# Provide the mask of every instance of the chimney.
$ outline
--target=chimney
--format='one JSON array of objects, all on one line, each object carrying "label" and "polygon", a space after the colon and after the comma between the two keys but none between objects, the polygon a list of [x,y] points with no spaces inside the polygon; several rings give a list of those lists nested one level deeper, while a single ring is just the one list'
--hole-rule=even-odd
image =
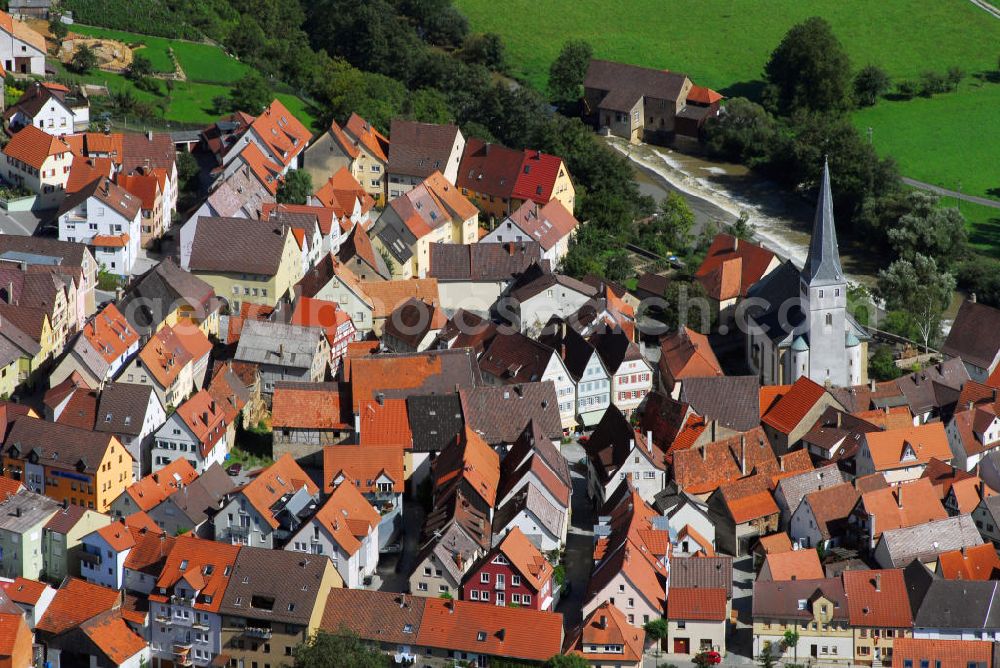
[{"label": "chimney", "polygon": [[152,131],[147,131],[146,136],[148,141],[152,141],[153,137],[153,135]]},{"label": "chimney", "polygon": [[599,628],[602,629],[606,629],[607,627],[607,618],[605,615],[601,615],[599,619]]},{"label": "chimney", "polygon": [[881,585],[881,574],[876,572],[874,580],[875,589],[876,593],[881,591],[880,583]]},{"label": "chimney", "polygon": [[976,303],[977,301],[977,296],[975,292],[971,292],[969,299],[972,303]]},{"label": "chimney", "polygon": [[15,510],[15,516],[17,517],[21,517],[22,513],[22,510],[20,506],[17,506]]},{"label": "chimney", "polygon": [[735,236],[733,238],[733,250],[734,252],[738,251],[739,245],[739,238]]},{"label": "chimney", "polygon": [[897,504],[899,508],[902,508],[902,491],[903,485],[899,485],[897,488]]},{"label": "chimney", "polygon": [[741,434],[740,439],[740,457],[741,475],[746,475],[747,471],[746,452],[746,439],[745,434]]},{"label": "chimney", "polygon": [[842,424],[842,420],[843,414],[840,410],[836,411],[836,417],[837,415],[836,424],[837,428],[841,428]]},{"label": "chimney", "polygon": [[376,394],[376,400],[379,406],[384,406],[385,396],[383,393],[380,392]]}]

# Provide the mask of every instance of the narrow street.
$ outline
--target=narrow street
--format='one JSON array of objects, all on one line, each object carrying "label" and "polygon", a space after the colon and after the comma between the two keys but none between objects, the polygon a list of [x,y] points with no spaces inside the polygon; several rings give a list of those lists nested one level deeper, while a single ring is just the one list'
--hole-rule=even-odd
[{"label": "narrow street", "polygon": [[586,596],[592,565],[594,515],[587,494],[586,479],[575,465],[585,456],[583,448],[575,440],[561,447],[562,453],[570,465],[573,488],[571,500],[572,513],[571,524],[568,534],[564,560],[566,571],[566,581],[564,587],[568,587],[568,592],[565,591],[557,609],[564,617],[564,628],[568,633],[582,622],[582,606]]}]

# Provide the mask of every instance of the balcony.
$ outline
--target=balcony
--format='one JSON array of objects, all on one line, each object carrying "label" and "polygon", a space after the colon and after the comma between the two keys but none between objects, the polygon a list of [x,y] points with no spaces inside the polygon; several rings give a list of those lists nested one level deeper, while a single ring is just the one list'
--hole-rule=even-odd
[{"label": "balcony", "polygon": [[496,581],[494,585],[494,589],[500,591],[506,590],[505,589],[505,581]]},{"label": "balcony", "polygon": [[160,613],[155,615],[155,620],[160,623],[165,624],[171,624],[173,621],[169,615]]},{"label": "balcony", "polygon": [[244,635],[249,637],[267,640],[272,637],[272,628],[256,627],[249,627],[249,626],[244,629]]},{"label": "balcony", "polygon": [[173,645],[173,652],[175,657],[174,664],[181,666],[192,666],[193,663],[190,657],[190,651],[192,646],[189,642],[183,643],[175,642]]},{"label": "balcony", "polygon": [[195,601],[194,597],[185,597],[175,594],[170,597],[171,604],[180,606],[191,607],[194,605]]},{"label": "balcony", "polygon": [[238,526],[231,526],[229,529],[229,535],[230,539],[238,540],[243,542],[247,542],[250,532],[250,527]]}]

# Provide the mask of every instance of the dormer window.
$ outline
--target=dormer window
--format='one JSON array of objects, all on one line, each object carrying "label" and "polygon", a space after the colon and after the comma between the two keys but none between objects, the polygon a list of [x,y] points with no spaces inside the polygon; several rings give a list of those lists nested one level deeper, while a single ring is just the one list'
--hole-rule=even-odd
[{"label": "dormer window", "polygon": [[189,561],[185,559],[180,562],[179,569],[180,571],[184,571],[187,569]]},{"label": "dormer window", "polygon": [[807,610],[807,599],[798,599],[797,604],[798,610],[802,611]]}]

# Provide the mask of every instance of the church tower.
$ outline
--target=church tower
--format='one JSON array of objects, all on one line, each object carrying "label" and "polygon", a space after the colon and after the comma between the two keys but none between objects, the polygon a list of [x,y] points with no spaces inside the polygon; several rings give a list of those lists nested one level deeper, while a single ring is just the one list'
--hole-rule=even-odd
[{"label": "church tower", "polygon": [[825,161],[823,171],[808,257],[800,276],[800,288],[809,352],[808,377],[821,385],[846,386],[850,384],[846,331],[847,285],[840,262],[834,217],[828,164]]}]

